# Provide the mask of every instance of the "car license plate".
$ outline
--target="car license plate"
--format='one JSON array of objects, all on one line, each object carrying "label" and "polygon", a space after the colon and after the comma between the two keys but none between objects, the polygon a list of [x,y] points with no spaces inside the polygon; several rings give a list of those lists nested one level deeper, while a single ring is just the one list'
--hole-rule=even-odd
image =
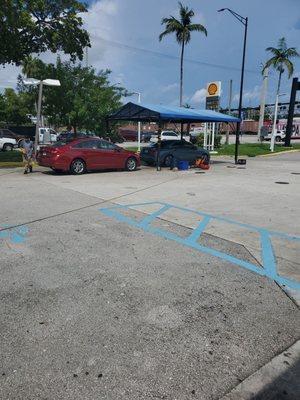
[{"label": "car license plate", "polygon": [[46,156],[46,152],[43,152],[42,155],[45,156]]},{"label": "car license plate", "polygon": [[144,153],[148,153],[150,151],[148,149],[144,149]]}]

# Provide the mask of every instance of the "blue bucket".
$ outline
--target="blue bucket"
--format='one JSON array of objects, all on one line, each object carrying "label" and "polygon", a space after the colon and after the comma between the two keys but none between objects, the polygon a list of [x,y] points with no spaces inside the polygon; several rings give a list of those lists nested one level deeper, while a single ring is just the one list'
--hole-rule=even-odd
[{"label": "blue bucket", "polygon": [[180,170],[188,170],[189,168],[189,162],[187,161],[178,161],[177,166],[179,171]]}]

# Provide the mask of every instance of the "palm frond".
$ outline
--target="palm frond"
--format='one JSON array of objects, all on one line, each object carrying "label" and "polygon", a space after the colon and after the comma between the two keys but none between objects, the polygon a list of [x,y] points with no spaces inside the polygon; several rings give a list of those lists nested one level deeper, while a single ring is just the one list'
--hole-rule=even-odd
[{"label": "palm frond", "polygon": [[283,61],[283,64],[286,66],[288,74],[288,77],[291,78],[291,75],[292,77],[294,71],[294,67],[292,62],[289,60],[287,59]]},{"label": "palm frond", "polygon": [[284,73],[285,69],[287,70],[289,79],[292,76],[294,69],[293,63],[289,60],[291,58],[300,56],[296,48],[294,47],[288,48],[284,37],[279,39],[278,44],[278,48],[268,47],[266,50],[270,52],[273,56],[266,63],[264,67],[264,71],[268,67],[272,67],[277,70],[280,74]]},{"label": "palm frond", "polygon": [[286,57],[292,58],[290,57],[300,57],[300,55],[296,48],[294,47],[290,48],[289,48],[285,51]]},{"label": "palm frond", "polygon": [[264,66],[264,71],[267,67],[268,68],[272,66],[275,67],[277,66],[277,62],[278,58],[275,56],[273,57],[266,62]]},{"label": "palm frond", "polygon": [[205,34],[207,37],[207,31],[205,27],[201,24],[190,24],[189,29],[190,32],[195,31],[201,32]]},{"label": "palm frond", "polygon": [[159,41],[162,41],[163,38],[168,35],[172,33],[176,33],[178,31],[173,27],[167,27],[159,36]]},{"label": "palm frond", "polygon": [[207,30],[203,25],[199,24],[192,24],[191,20],[194,15],[194,11],[185,6],[180,2],[179,3],[180,20],[171,15],[169,18],[163,18],[161,22],[162,25],[165,25],[165,29],[159,36],[159,42],[168,34],[175,33],[177,42],[181,44],[183,43],[187,44],[191,39],[191,32],[196,31],[201,32],[207,35]]},{"label": "palm frond", "polygon": [[268,51],[276,56],[279,56],[281,53],[279,49],[273,47],[269,47],[265,49],[267,50],[265,51]]}]

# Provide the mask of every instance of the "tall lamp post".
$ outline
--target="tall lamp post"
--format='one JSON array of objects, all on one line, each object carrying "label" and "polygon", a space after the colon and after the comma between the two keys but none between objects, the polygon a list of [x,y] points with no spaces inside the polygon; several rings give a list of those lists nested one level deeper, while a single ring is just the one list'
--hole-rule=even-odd
[{"label": "tall lamp post", "polygon": [[22,81],[26,85],[30,85],[35,86],[39,85],[38,103],[37,112],[36,128],[35,135],[35,144],[34,148],[35,154],[36,156],[39,139],[39,129],[41,125],[41,115],[42,97],[43,85],[50,86],[61,86],[60,81],[58,80],[50,79],[40,80],[32,78],[29,78]]},{"label": "tall lamp post", "polygon": [[[246,51],[247,36],[248,24],[248,17],[244,17],[240,15],[232,10],[228,8],[224,8],[219,10],[218,11],[218,12],[222,12],[226,10],[230,12],[237,20],[243,24],[245,28],[244,37],[243,53],[242,66],[241,74],[240,93],[239,101],[238,118],[241,119],[242,115],[243,90],[244,80],[245,59]],[[238,148],[239,144],[240,126],[240,122],[238,122],[237,125],[236,133],[235,152],[235,164],[239,163],[238,162]]]},{"label": "tall lamp post", "polygon": [[[140,154],[141,148],[141,123],[139,120],[138,125],[138,151]],[[138,96],[138,102],[140,105],[141,101],[141,93],[139,92],[132,92],[132,94],[134,94]]]}]

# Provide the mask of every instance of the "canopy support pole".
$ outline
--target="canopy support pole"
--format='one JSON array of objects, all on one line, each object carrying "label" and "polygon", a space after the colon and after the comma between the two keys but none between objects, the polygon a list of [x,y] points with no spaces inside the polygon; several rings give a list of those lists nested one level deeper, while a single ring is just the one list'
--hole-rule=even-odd
[{"label": "canopy support pole", "polygon": [[157,151],[157,156],[156,163],[157,171],[161,171],[160,158],[161,141],[162,123],[160,119],[159,118],[158,127],[158,139],[157,146],[158,144]]},{"label": "canopy support pole", "polygon": [[183,130],[184,132],[183,128],[184,126],[182,122],[181,124],[181,140],[183,140]]}]

